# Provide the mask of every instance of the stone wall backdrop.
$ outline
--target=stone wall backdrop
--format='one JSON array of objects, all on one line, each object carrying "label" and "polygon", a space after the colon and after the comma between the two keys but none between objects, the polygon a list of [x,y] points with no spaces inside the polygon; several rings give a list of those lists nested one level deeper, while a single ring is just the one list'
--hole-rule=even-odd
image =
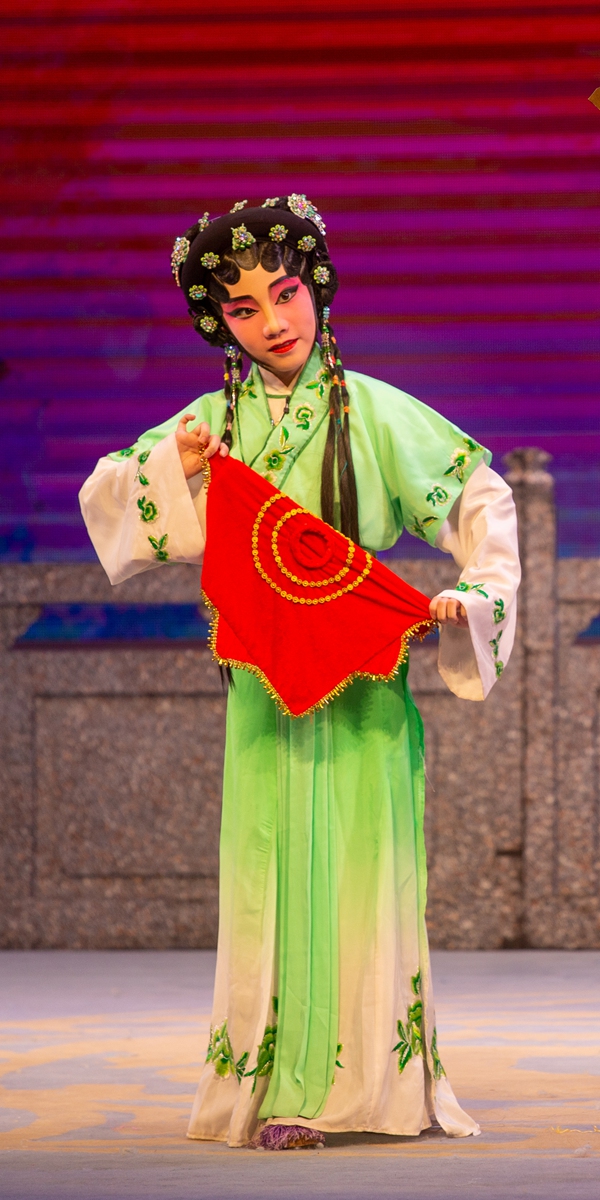
[{"label": "stone wall backdrop", "polygon": [[[7,947],[211,947],[216,941],[218,910],[218,835],[225,704],[220,675],[198,634],[185,639],[120,644],[117,638],[55,648],[51,639],[38,644],[25,632],[59,605],[195,605],[199,596],[195,568],[164,567],[112,589],[99,566],[0,565],[0,751],[3,858],[0,913],[0,945]],[[484,705],[458,700],[447,691],[436,671],[436,645],[416,646],[411,659],[411,685],[424,718],[427,741],[427,835],[430,869],[428,920],[434,947],[600,947],[599,837],[600,779],[600,559],[556,559],[553,484],[543,452],[529,449],[508,455],[509,479],[518,504],[524,569],[518,642],[509,665]],[[414,559],[388,564],[429,595],[457,579],[452,562]]]}]

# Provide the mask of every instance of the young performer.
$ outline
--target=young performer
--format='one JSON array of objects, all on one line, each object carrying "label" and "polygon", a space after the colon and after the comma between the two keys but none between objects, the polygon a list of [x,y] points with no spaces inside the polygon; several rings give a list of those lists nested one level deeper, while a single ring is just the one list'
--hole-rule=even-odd
[{"label": "young performer", "polygon": [[[221,846],[219,942],[211,1037],[190,1123],[189,1137],[277,1149],[322,1143],[325,1132],[367,1131],[414,1136],[436,1119],[449,1136],[476,1134],[479,1127],[457,1104],[438,1053],[425,922],[426,866],[423,830],[424,782],[422,725],[402,666],[393,680],[357,679],[326,706],[296,720],[279,709],[256,676],[235,668],[228,701]],[[387,384],[344,369],[328,314],[338,284],[321,217],[305,196],[294,194],[248,209],[244,200],[219,219],[204,217],[175,242],[171,264],[198,334],[225,351],[225,385],[140,437],[134,446],[102,458],[81,491],[82,510],[96,550],[113,584],[165,562],[201,563],[205,540],[203,462],[217,453],[240,459],[306,508],[366,548],[377,552],[393,545],[403,529],[453,555],[461,576],[455,587],[432,599],[430,612],[440,625],[439,671],[452,692],[466,699],[483,700],[508,661],[514,638],[519,571],[515,511],[510,489],[489,466],[490,453],[438,413]],[[252,363],[242,382],[242,351]]]}]

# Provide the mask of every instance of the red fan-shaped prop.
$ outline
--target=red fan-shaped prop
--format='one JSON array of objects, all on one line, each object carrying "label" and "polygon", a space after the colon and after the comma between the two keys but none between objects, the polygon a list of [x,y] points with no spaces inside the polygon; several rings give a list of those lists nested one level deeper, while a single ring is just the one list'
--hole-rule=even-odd
[{"label": "red fan-shaped prop", "polygon": [[218,663],[247,669],[257,674],[280,707],[291,716],[302,716],[330,700],[357,676],[389,680],[407,655],[410,636],[423,636],[435,623],[430,619],[428,598],[404,582],[370,554],[306,510],[239,461],[215,455],[207,466],[207,541],[202,574],[203,595],[213,615],[210,644]]}]

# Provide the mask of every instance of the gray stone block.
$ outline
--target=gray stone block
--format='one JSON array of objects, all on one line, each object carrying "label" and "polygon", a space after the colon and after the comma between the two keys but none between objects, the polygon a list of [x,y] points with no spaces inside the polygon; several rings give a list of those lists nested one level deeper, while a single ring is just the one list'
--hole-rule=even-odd
[{"label": "gray stone block", "polygon": [[[218,911],[218,841],[225,705],[220,675],[207,649],[176,646],[14,650],[15,639],[36,619],[44,603],[190,603],[199,600],[198,570],[183,566],[161,566],[112,589],[100,565],[12,564],[0,566],[0,809],[3,861],[0,885],[0,945],[7,947],[212,947],[216,942]],[[600,779],[600,644],[573,644],[600,609],[600,560],[555,560],[553,485],[543,453],[531,448],[509,455],[509,476],[518,506],[523,567],[518,637],[511,661],[485,704],[473,704],[450,696],[436,670],[436,646],[417,646],[411,654],[410,683],[425,721],[427,752],[426,832],[429,858],[429,927],[433,946],[465,949],[521,946],[600,947]],[[429,596],[456,582],[456,568],[445,560],[396,560],[387,565]]]}]

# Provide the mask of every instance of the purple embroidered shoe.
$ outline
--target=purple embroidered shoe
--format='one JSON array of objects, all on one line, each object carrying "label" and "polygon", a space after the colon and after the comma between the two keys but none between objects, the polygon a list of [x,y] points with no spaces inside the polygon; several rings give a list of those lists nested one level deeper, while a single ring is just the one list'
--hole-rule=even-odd
[{"label": "purple embroidered shoe", "polygon": [[325,1145],[325,1138],[323,1133],[318,1130],[302,1126],[288,1125],[275,1125],[267,1125],[262,1129],[255,1145],[263,1149],[274,1151],[305,1148],[310,1149]]}]

